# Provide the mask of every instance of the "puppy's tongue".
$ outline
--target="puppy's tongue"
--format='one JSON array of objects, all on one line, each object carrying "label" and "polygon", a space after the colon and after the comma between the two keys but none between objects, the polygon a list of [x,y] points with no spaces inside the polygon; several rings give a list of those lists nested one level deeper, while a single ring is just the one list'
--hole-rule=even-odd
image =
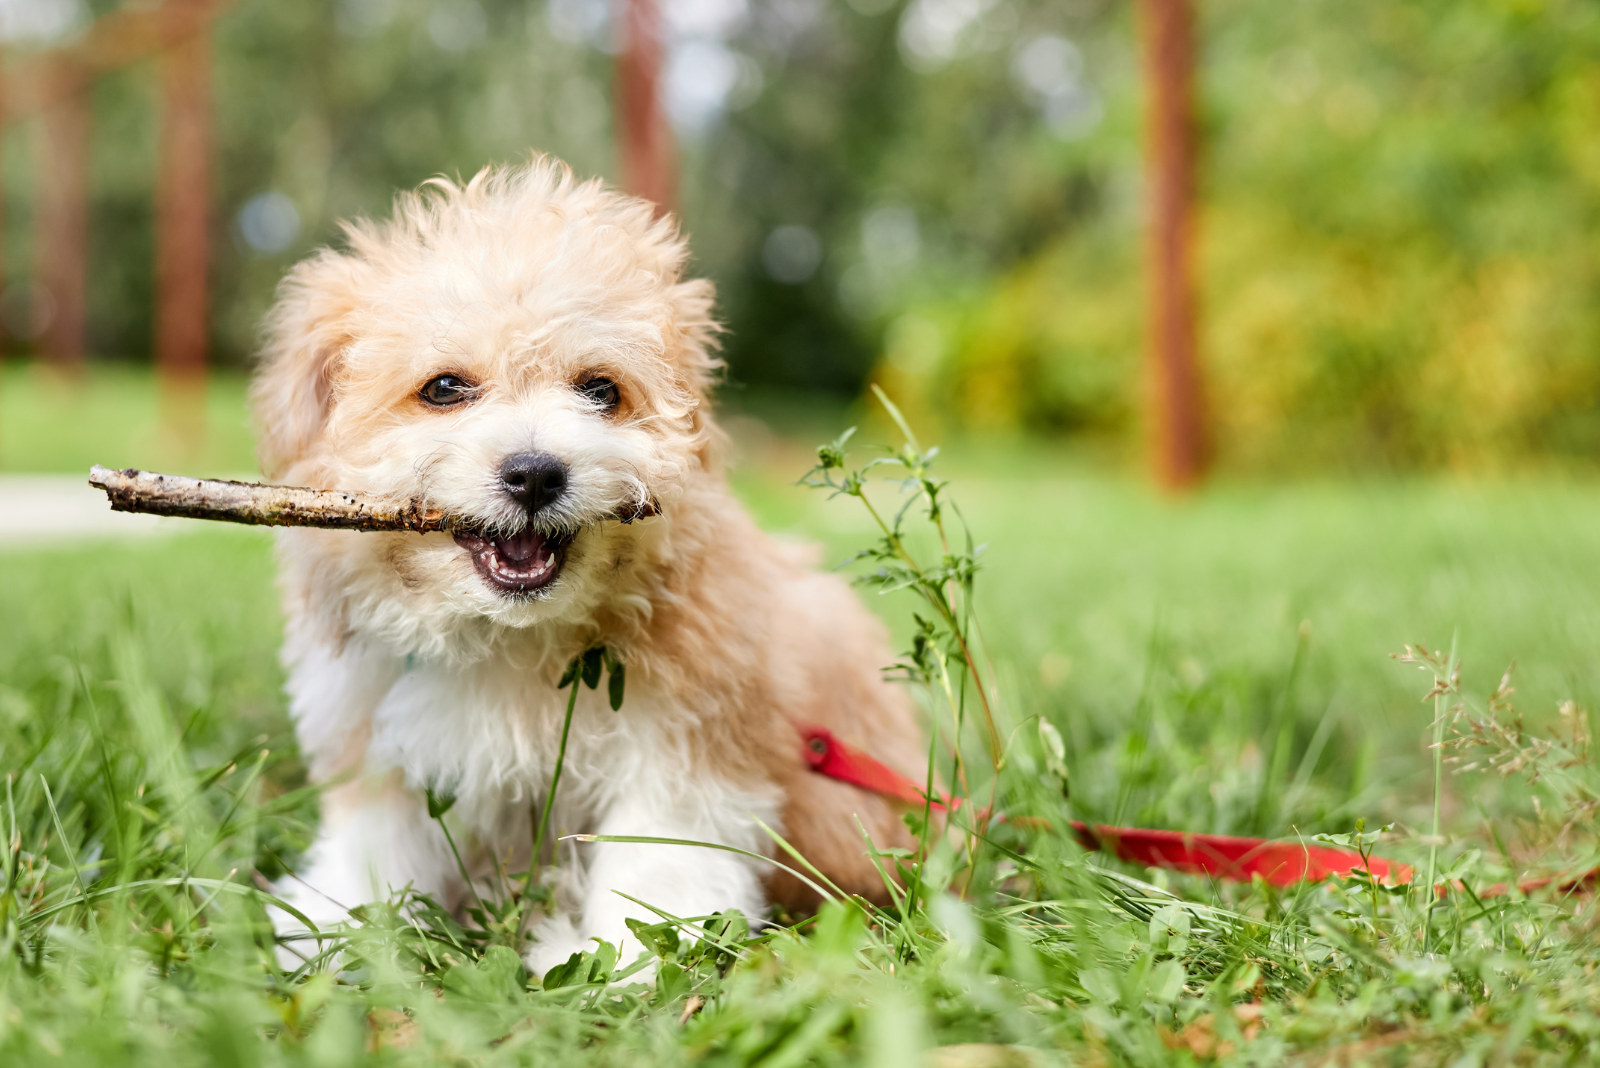
[{"label": "puppy's tongue", "polygon": [[543,534],[532,530],[525,530],[512,536],[492,539],[492,544],[501,561],[523,567],[534,567],[540,569],[549,562],[552,555]]}]

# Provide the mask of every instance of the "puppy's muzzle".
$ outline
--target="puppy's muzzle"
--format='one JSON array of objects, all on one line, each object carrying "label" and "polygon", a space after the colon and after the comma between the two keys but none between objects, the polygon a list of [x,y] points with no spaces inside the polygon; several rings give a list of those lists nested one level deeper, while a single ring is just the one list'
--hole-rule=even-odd
[{"label": "puppy's muzzle", "polygon": [[504,459],[498,472],[502,490],[526,512],[530,522],[514,533],[500,535],[462,530],[454,532],[455,541],[468,551],[481,578],[499,593],[515,596],[539,595],[554,583],[560,573],[572,533],[541,529],[535,524],[539,515],[554,506],[567,492],[569,471],[564,461],[545,453],[518,453]]}]

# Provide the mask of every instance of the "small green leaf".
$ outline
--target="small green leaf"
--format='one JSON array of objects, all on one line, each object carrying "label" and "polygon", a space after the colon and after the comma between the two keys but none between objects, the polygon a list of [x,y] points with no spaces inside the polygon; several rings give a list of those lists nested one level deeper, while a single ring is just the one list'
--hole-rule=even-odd
[{"label": "small green leaf", "polygon": [[623,704],[626,680],[624,663],[618,662],[610,670],[608,685],[608,693],[610,706],[614,712],[619,710]]},{"label": "small green leaf", "polygon": [[1121,999],[1121,989],[1113,974],[1105,968],[1096,967],[1081,970],[1078,977],[1080,984],[1093,1002],[1107,1006],[1115,1006]]},{"label": "small green leaf", "polygon": [[1061,780],[1062,796],[1070,798],[1070,776],[1065,761],[1065,745],[1057,728],[1047,720],[1041,717],[1037,723],[1042,746],[1045,752],[1047,770]]},{"label": "small green leaf", "polygon": [[625,918],[625,923],[640,943],[650,948],[660,957],[664,959],[670,957],[677,951],[680,941],[676,925],[669,923],[650,924],[636,918]]},{"label": "small green leaf", "polygon": [[587,978],[588,964],[585,953],[581,951],[574,953],[564,962],[553,967],[546,972],[542,980],[542,989],[553,990],[565,986],[583,982]]},{"label": "small green leaf", "polygon": [[1187,976],[1183,965],[1175,959],[1157,965],[1151,970],[1148,981],[1148,991],[1155,1000],[1169,1004],[1176,1000],[1181,992]]},{"label": "small green leaf", "polygon": [[580,655],[572,659],[565,669],[558,684],[558,689],[563,689],[572,684],[578,679],[583,667],[583,657],[581,653]]},{"label": "small green leaf", "polygon": [[603,667],[604,647],[596,646],[585,651],[582,655],[582,680],[592,690],[598,687]]},{"label": "small green leaf", "polygon": [[838,902],[828,902],[819,910],[812,945],[822,954],[849,958],[854,955],[867,930],[866,916],[857,905]]},{"label": "small green leaf", "polygon": [[487,948],[476,966],[479,980],[477,991],[484,1000],[504,999],[516,996],[524,987],[523,964],[517,954],[506,946],[495,945]]},{"label": "small green leaf", "polygon": [[1152,950],[1158,953],[1168,953],[1179,957],[1186,951],[1191,928],[1191,914],[1180,905],[1170,904],[1156,911],[1149,921],[1149,939]]},{"label": "small green leaf", "polygon": [[426,789],[427,808],[430,818],[438,820],[451,809],[456,800],[455,795],[447,794],[441,795],[430,789]]},{"label": "small green leaf", "polygon": [[669,1005],[687,996],[693,985],[693,978],[687,974],[682,966],[670,960],[662,960],[658,966],[656,980],[656,996],[660,1003]]},{"label": "small green leaf", "polygon": [[818,447],[818,468],[823,471],[842,468],[844,464],[846,446],[850,438],[855,432],[856,428],[851,427],[832,443]]},{"label": "small green leaf", "polygon": [[588,982],[605,982],[609,980],[616,967],[618,956],[616,947],[602,939],[594,939],[598,946],[591,954],[592,962],[588,975]]}]

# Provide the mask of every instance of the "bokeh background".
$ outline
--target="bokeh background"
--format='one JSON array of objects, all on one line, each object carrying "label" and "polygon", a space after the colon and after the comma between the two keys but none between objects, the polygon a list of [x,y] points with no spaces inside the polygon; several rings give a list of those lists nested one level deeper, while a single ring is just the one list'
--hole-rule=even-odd
[{"label": "bokeh background", "polygon": [[[721,288],[731,397],[850,401],[877,378],[922,419],[946,431],[1025,433],[1080,444],[1117,463],[1136,463],[1142,443],[1141,79],[1133,4],[1101,0],[667,0],[663,95],[678,145],[680,207],[698,262]],[[1600,91],[1600,17],[1581,0],[1210,0],[1197,6],[1199,177],[1196,279],[1212,453],[1221,471],[1271,474],[1402,469],[1508,470],[1539,463],[1588,466],[1600,445],[1599,150],[1593,134]],[[225,373],[248,369],[261,316],[286,265],[338,234],[338,219],[384,211],[397,188],[546,150],[586,173],[618,178],[611,98],[615,39],[608,0],[244,0],[222,7],[213,31],[215,138],[209,197],[213,235],[209,360]],[[92,371],[148,367],[152,353],[159,67],[146,60],[99,77],[92,90],[86,347]],[[39,188],[49,180],[38,120],[6,126],[3,319],[12,368],[37,355],[57,303],[36,270]],[[106,0],[10,0],[0,5],[0,39],[13,58],[66,46],[116,5]],[[22,467],[27,446],[1,430],[0,465]]]},{"label": "bokeh background", "polygon": [[[1197,0],[1193,10],[1193,261],[1206,478],[1185,494],[1163,493],[1151,473],[1147,382],[1150,206],[1148,25],[1132,0],[661,0],[660,109],[675,144],[668,177],[700,270],[719,285],[728,370],[720,401],[735,443],[735,485],[766,526],[843,558],[872,533],[864,517],[793,487],[818,442],[863,419],[862,449],[891,435],[864,397],[881,385],[944,458],[984,554],[985,631],[1014,719],[1056,717],[1109,816],[1205,830],[1268,832],[1411,812],[1429,782],[1416,680],[1387,659],[1405,641],[1459,645],[1484,690],[1514,658],[1530,716],[1600,690],[1600,493],[1600,7],[1586,0]],[[620,183],[617,39],[622,0],[181,0],[0,0],[5,79],[0,312],[0,687],[53,694],[56,656],[75,655],[114,684],[103,643],[133,627],[175,709],[204,709],[220,746],[262,729],[293,753],[278,691],[269,538],[256,532],[149,524],[110,514],[77,481],[91,463],[250,477],[255,465],[243,397],[261,318],[286,267],[339,234],[339,219],[385,212],[396,189],[542,151]],[[209,246],[202,377],[159,375],[157,263],[167,62],[120,27],[166,10],[201,11],[212,131],[199,188]],[[59,126],[26,106],[50,60],[94,43],[124,57],[88,82],[83,361],[56,352],[63,300],[51,290],[50,213],[61,209]]]}]

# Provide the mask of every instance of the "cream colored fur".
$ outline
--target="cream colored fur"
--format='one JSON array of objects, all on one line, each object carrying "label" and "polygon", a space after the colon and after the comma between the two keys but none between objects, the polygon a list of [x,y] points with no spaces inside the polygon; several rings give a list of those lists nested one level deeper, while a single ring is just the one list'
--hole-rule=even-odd
[{"label": "cream colored fur", "polygon": [[[458,906],[467,889],[421,794],[428,787],[459,797],[448,818],[478,877],[492,870],[492,855],[518,868],[527,862],[530,805],[546,794],[565,701],[554,682],[572,655],[603,642],[627,662],[627,701],[614,713],[599,692],[581,691],[551,830],[700,839],[771,853],[757,819],[779,829],[844,888],[882,897],[853,816],[884,846],[908,844],[894,813],[881,799],[807,770],[794,724],[818,723],[920,779],[920,752],[906,698],[879,676],[890,658],[881,628],[838,578],[817,574],[754,527],[726,486],[707,394],[717,366],[711,284],[682,278],[686,249],[671,219],[543,158],[523,167],[485,170],[464,185],[438,180],[399,198],[391,220],[351,224],[345,251],[324,250],[294,268],[282,285],[253,394],[264,470],[276,481],[423,501],[509,532],[525,520],[496,475],[506,455],[534,450],[569,464],[571,482],[554,519],[577,532],[555,585],[537,595],[509,596],[490,587],[451,536],[286,530],[278,538],[291,709],[313,780],[327,782],[320,837],[282,893],[320,925],[408,884]],[[561,845],[561,910],[545,920],[529,962],[539,972],[596,936],[636,951],[624,918],[655,918],[616,890],[683,917],[734,907],[758,917],[773,899],[798,908],[812,903],[801,885],[727,852],[662,845]],[[442,372],[464,376],[480,387],[476,400],[453,409],[429,409],[417,391]],[[615,412],[601,412],[574,388],[599,373],[617,382],[622,400]],[[626,525],[610,518],[620,508],[654,500],[661,515]]]}]

